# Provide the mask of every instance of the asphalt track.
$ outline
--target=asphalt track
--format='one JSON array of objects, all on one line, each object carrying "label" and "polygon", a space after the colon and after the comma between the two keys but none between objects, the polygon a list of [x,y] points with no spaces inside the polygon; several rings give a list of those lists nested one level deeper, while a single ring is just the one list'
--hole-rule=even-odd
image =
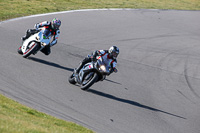
[{"label": "asphalt track", "polygon": [[[8,21],[1,22],[0,27],[1,44],[0,53],[0,93],[30,107],[65,120],[76,122],[99,133],[200,133],[200,29],[200,11],[151,10],[122,10],[92,10],[68,12],[16,19]],[[118,68],[119,72],[108,77],[105,81],[97,83],[91,87],[89,91],[82,91],[78,86],[74,86],[68,83],[68,77],[81,60],[89,53],[98,49],[107,49],[112,45],[117,45],[120,49],[120,54],[118,60]],[[50,20],[55,17],[62,19],[61,34],[57,45],[52,48],[52,52],[48,57],[40,52],[34,56],[26,59],[19,55],[16,50],[21,43],[20,38],[28,28],[32,28],[35,23],[46,20]]]}]

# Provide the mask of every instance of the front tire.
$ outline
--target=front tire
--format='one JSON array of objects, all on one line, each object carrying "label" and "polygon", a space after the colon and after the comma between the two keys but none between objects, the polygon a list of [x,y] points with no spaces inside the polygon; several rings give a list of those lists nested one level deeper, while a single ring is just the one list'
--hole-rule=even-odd
[{"label": "front tire", "polygon": [[74,75],[74,72],[68,79],[69,83],[74,84],[76,83]]},{"label": "front tire", "polygon": [[21,49],[21,45],[17,50],[17,52],[21,55],[23,55],[23,53]]},{"label": "front tire", "polygon": [[38,49],[39,45],[38,43],[34,43],[31,48],[28,49],[27,47],[27,51],[26,49],[25,53],[23,53],[23,57],[26,58],[29,56]]},{"label": "front tire", "polygon": [[90,89],[88,88],[90,87],[97,81],[98,77],[97,73],[94,73],[94,74],[91,80],[88,81],[85,85],[81,85],[81,89],[84,90]]}]

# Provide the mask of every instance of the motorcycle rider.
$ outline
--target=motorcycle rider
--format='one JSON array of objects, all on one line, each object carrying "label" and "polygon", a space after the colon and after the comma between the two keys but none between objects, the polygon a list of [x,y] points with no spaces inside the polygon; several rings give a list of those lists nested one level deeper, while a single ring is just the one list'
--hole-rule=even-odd
[{"label": "motorcycle rider", "polygon": [[119,48],[116,46],[112,46],[108,49],[110,50],[99,50],[95,51],[90,55],[92,56],[85,57],[81,63],[79,64],[78,68],[75,69],[75,73],[78,74],[80,70],[85,64],[89,62],[99,60],[97,59],[103,58],[104,61],[106,65],[110,65],[110,73],[107,75],[109,75],[113,72],[117,72],[118,70],[116,69],[117,59],[116,59],[119,53]]},{"label": "motorcycle rider", "polygon": [[[46,45],[41,51],[42,52],[46,55],[49,55],[51,52],[50,47],[51,47],[57,43],[57,40],[60,34],[60,32],[59,28],[61,24],[61,21],[59,19],[55,18],[51,21],[52,22],[46,21],[39,23],[35,24],[34,28],[36,29],[29,29],[27,30],[26,35],[21,38],[22,40],[23,41],[24,41],[30,37],[32,35],[40,31],[39,30],[38,28],[42,28],[43,27],[49,30],[53,36],[53,40],[49,43],[51,44]],[[19,52],[21,55],[22,53],[21,51],[21,53]],[[21,49],[21,45],[20,48],[18,49]]]}]

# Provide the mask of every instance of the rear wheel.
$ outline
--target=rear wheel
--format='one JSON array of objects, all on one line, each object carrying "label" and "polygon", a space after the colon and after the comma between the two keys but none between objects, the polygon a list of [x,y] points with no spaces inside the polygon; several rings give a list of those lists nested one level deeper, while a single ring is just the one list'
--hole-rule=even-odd
[{"label": "rear wheel", "polygon": [[[90,87],[97,81],[98,77],[97,73],[94,73],[92,77],[91,75],[91,77],[87,79],[85,78],[82,85],[81,84],[81,89],[84,90],[90,89],[88,88]],[[86,75],[86,77],[87,77],[87,76]]]},{"label": "rear wheel", "polygon": [[39,45],[38,43],[34,43],[30,48],[28,46],[27,48],[25,52],[24,54],[23,52],[23,57],[26,58],[36,51],[38,49]]}]

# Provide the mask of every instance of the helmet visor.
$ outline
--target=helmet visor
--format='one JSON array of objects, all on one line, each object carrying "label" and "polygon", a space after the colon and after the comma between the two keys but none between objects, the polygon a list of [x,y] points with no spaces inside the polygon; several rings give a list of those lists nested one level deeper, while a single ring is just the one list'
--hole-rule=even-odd
[{"label": "helmet visor", "polygon": [[61,26],[58,24],[53,24],[53,28],[56,29],[57,29]]},{"label": "helmet visor", "polygon": [[114,58],[117,58],[118,54],[119,53],[113,52],[112,54]]}]

